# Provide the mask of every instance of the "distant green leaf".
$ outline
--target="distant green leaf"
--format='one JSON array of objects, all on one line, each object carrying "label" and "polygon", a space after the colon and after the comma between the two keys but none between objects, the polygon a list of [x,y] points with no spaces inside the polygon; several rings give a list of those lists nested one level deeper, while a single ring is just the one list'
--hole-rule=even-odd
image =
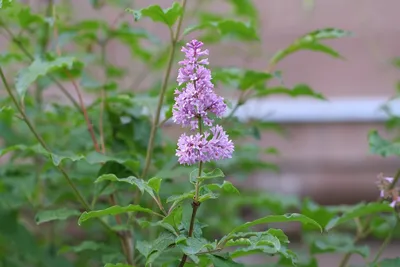
[{"label": "distant green leaf", "polygon": [[328,54],[334,57],[341,57],[339,53],[327,46],[319,43],[320,40],[327,39],[335,39],[350,36],[351,32],[333,28],[326,28],[324,29],[317,30],[302,36],[293,42],[291,45],[284,49],[279,51],[274,55],[270,61],[270,66],[276,65],[280,61],[289,55],[300,50],[311,50]]},{"label": "distant green leaf", "polygon": [[13,0],[0,0],[0,9],[5,9],[9,7],[11,7]]},{"label": "distant green leaf", "polygon": [[256,225],[263,224],[282,222],[300,222],[306,224],[311,224],[315,226],[321,230],[322,232],[322,227],[315,221],[306,216],[302,215],[303,214],[291,213],[293,214],[277,215],[270,215],[244,224],[235,228],[230,232],[228,236],[235,233]]},{"label": "distant green leaf", "polygon": [[342,215],[338,217],[333,218],[326,226],[324,229],[329,230],[341,224],[353,219],[376,213],[385,212],[393,212],[393,208],[391,207],[386,203],[382,203],[374,202],[376,203],[372,203],[364,204],[366,203],[361,203],[355,206],[351,209],[347,211]]},{"label": "distant green leaf", "polygon": [[81,223],[90,219],[106,216],[111,215],[117,215],[122,213],[135,212],[141,212],[153,214],[157,214],[150,209],[141,207],[140,205],[130,205],[123,207],[116,205],[103,210],[99,210],[86,212],[82,213],[78,221],[78,224],[81,225]]},{"label": "distant green leaf", "polygon": [[380,155],[384,157],[396,155],[396,156],[400,156],[400,142],[392,142],[388,140],[382,138],[376,130],[371,130],[368,136],[370,151],[373,155],[374,154]]},{"label": "distant green leaf", "polygon": [[23,60],[23,56],[21,54],[11,53],[4,53],[0,54],[0,62],[3,66],[4,63],[4,65],[15,61],[15,62],[19,62]]},{"label": "distant green leaf", "polygon": [[39,144],[32,146],[18,145],[12,146],[2,149],[0,149],[0,156],[2,156],[10,152],[17,151],[21,151],[37,155],[42,155],[50,159],[55,166],[59,166],[64,160],[68,159],[72,161],[78,161],[85,158],[83,155],[76,155],[70,152],[66,152],[57,154],[51,153],[47,151]]},{"label": "distant green leaf", "polygon": [[262,87],[255,89],[257,90],[256,95],[257,97],[264,96],[282,94],[287,95],[291,97],[298,97],[303,96],[312,97],[318,99],[325,100],[325,97],[321,94],[314,91],[307,85],[303,84],[297,84],[291,89],[280,86],[281,87],[263,88]]},{"label": "distant green leaf", "polygon": [[40,59],[36,59],[32,62],[30,66],[20,71],[17,76],[15,85],[17,92],[22,100],[24,97],[26,92],[31,84],[35,82],[38,78],[45,75],[50,72],[64,67],[71,68],[76,59],[72,57],[59,57],[52,61],[47,61]]},{"label": "distant green leaf", "polygon": [[261,84],[264,83],[273,77],[273,75],[269,73],[255,71],[253,70],[247,70],[244,74],[240,81],[239,85],[239,89],[242,90],[246,90],[251,88],[255,85]]},{"label": "distant green leaf", "polygon": [[147,17],[151,19],[155,22],[160,22],[165,24],[170,27],[172,27],[182,13],[183,10],[181,5],[179,3],[175,2],[174,2],[171,8],[163,9],[158,5],[152,5],[142,9],[138,10],[126,9],[126,11],[133,14],[135,22],[136,21],[138,21],[142,16]]},{"label": "distant green leaf", "polygon": [[234,9],[234,13],[240,16],[247,17],[251,19],[257,19],[258,15],[257,9],[254,4],[252,0],[228,0],[232,5]]},{"label": "distant green leaf", "polygon": [[79,253],[83,251],[92,250],[92,251],[101,250],[106,250],[111,248],[105,245],[105,244],[92,241],[84,241],[78,245],[74,246],[63,246],[59,251],[60,254],[71,252]]},{"label": "distant green leaf", "polygon": [[372,264],[368,267],[396,267],[400,266],[400,257],[396,258],[390,259],[385,259],[376,264]]},{"label": "distant green leaf", "polygon": [[227,18],[226,20],[222,20],[210,22],[202,23],[195,25],[190,26],[184,30],[183,36],[185,36],[189,34],[198,30],[212,30],[217,32],[222,38],[226,38],[245,41],[258,41],[259,37],[254,25],[245,22],[232,20]]},{"label": "distant green leaf", "polygon": [[77,210],[72,210],[65,208],[61,208],[63,209],[41,211],[36,214],[35,219],[36,223],[39,224],[50,221],[59,220],[65,220],[73,216],[79,216],[80,212]]}]

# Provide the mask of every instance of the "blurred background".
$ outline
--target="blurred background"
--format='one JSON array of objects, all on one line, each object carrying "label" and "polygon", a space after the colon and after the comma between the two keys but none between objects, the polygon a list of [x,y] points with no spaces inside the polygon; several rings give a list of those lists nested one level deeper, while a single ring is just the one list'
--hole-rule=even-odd
[{"label": "blurred background", "polygon": [[[273,146],[279,149],[279,156],[265,159],[275,162],[280,168],[280,172],[260,172],[252,174],[242,185],[251,188],[312,197],[319,204],[351,204],[362,201],[373,201],[378,197],[378,191],[375,185],[376,176],[380,173],[390,176],[398,169],[398,161],[394,158],[383,158],[369,154],[368,149],[367,133],[372,129],[384,130],[387,117],[382,107],[395,92],[400,72],[393,64],[393,60],[400,55],[399,0],[387,0],[383,2],[369,0],[317,0],[313,1],[291,0],[254,0],[259,12],[261,26],[260,31],[262,42],[250,45],[232,42],[209,47],[211,66],[238,66],[260,70],[266,70],[268,60],[276,51],[288,45],[301,35],[319,28],[334,27],[354,32],[352,37],[328,42],[343,55],[344,60],[335,60],[323,54],[303,51],[293,54],[278,65],[277,69],[282,70],[284,83],[289,86],[299,83],[306,83],[326,97],[326,101],[305,98],[293,99],[285,97],[273,97],[249,102],[238,110],[238,116],[242,121],[258,118],[279,123],[284,129],[283,135],[272,132],[262,132],[259,144],[265,147]],[[140,63],[132,62],[125,47],[116,42],[111,42],[107,48],[109,60],[119,66],[124,66],[132,75],[144,74],[139,89],[132,85],[132,90],[139,90],[152,83],[152,77],[147,75]],[[132,17],[118,9],[108,8],[93,10],[89,1],[73,0],[75,19],[103,18],[112,23],[117,20],[133,22]],[[223,13],[229,6],[222,1],[212,1],[190,0],[189,5],[212,10]],[[167,31],[148,20],[136,22],[164,40],[169,38]],[[167,0],[135,0],[132,8],[140,8],[155,3],[167,8],[173,1]],[[325,267],[336,266],[341,255],[322,255],[320,265]],[[384,256],[399,256],[400,243],[394,242],[386,252]],[[169,123],[166,127],[172,138],[176,138],[183,130]],[[228,88],[218,88],[225,98],[234,100],[237,96]],[[63,100],[56,91],[47,90],[48,97]],[[353,255],[352,263],[362,263],[361,256]],[[46,1],[32,0],[27,2],[34,6]],[[370,241],[373,251],[381,243]],[[190,15],[183,20],[186,26],[190,24]],[[394,101],[391,106],[395,111],[400,109]],[[91,103],[89,95],[84,101]],[[127,87],[133,80],[126,80]],[[2,40],[0,36],[0,49]]]}]

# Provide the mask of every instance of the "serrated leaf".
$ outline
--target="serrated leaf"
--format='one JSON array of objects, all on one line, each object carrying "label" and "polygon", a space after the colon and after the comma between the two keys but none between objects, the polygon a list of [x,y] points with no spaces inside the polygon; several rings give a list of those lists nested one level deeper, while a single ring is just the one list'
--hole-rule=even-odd
[{"label": "serrated leaf", "polygon": [[80,214],[81,213],[77,210],[72,210],[65,208],[61,208],[63,209],[41,211],[36,214],[35,219],[36,223],[39,224],[50,221],[59,220],[65,220],[73,216],[79,216]]},{"label": "serrated leaf", "polygon": [[333,28],[327,28],[314,31],[302,36],[296,40],[290,45],[286,48],[277,52],[270,61],[270,65],[273,66],[286,57],[291,54],[300,50],[311,50],[328,54],[334,57],[341,57],[339,53],[327,46],[319,43],[320,40],[327,39],[333,39],[345,37],[352,35],[351,32]]},{"label": "serrated leaf", "polygon": [[373,154],[381,155],[382,157],[393,156],[393,155],[400,156],[400,143],[398,142],[392,142],[388,140],[382,138],[376,130],[371,130],[368,136],[370,151]]},{"label": "serrated leaf", "polygon": [[246,229],[253,226],[261,224],[275,223],[282,222],[300,222],[304,224],[310,224],[315,226],[321,230],[322,231],[323,230],[321,226],[315,221],[304,215],[296,213],[291,213],[293,214],[277,215],[271,215],[255,220],[251,222],[247,222],[244,224],[233,229],[228,235],[229,236],[235,233]]},{"label": "serrated leaf", "polygon": [[359,217],[381,212],[393,212],[393,208],[391,207],[386,203],[381,203],[375,202],[377,203],[367,203],[369,204],[362,203],[357,205],[353,208],[347,211],[342,215],[338,217],[336,217],[329,221],[329,222],[324,229],[329,230],[341,224]]},{"label": "serrated leaf", "polygon": [[97,218],[110,215],[115,215],[123,213],[134,212],[141,212],[159,215],[151,210],[151,209],[141,207],[140,205],[130,205],[123,207],[122,207],[118,205],[101,210],[91,211],[82,213],[78,221],[78,224],[81,225],[81,223],[86,221],[90,219]]},{"label": "serrated leaf", "polygon": [[172,27],[180,16],[181,16],[183,11],[182,7],[179,3],[175,2],[174,2],[171,7],[167,8],[168,9],[163,9],[158,5],[152,5],[142,9],[138,10],[126,9],[126,11],[133,14],[135,22],[136,21],[138,21],[142,16],[147,17],[151,19],[155,22],[160,22],[165,24],[169,27]]},{"label": "serrated leaf", "polygon": [[40,59],[36,59],[32,62],[30,66],[26,68],[21,70],[18,74],[16,78],[16,82],[15,84],[16,90],[20,97],[23,99],[30,85],[35,82],[38,78],[47,74],[50,72],[64,67],[71,68],[73,64],[76,60],[74,57],[59,57],[52,61],[47,61]]}]

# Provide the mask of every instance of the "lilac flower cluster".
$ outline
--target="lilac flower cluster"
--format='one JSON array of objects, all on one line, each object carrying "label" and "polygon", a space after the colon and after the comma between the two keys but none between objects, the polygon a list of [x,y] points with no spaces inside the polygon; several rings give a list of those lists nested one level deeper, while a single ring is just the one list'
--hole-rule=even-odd
[{"label": "lilac flower cluster", "polygon": [[394,208],[399,202],[400,204],[400,198],[399,193],[397,188],[395,188],[391,189],[391,185],[393,182],[394,178],[390,177],[384,177],[381,175],[377,177],[379,178],[377,183],[380,190],[380,197],[384,199],[391,199],[391,201],[390,206]]},{"label": "lilac flower cluster", "polygon": [[174,122],[183,126],[189,126],[191,130],[195,130],[199,128],[199,122],[211,127],[209,132],[199,133],[191,135],[182,134],[178,141],[178,148],[176,152],[180,164],[186,164],[191,165],[200,162],[205,162],[227,158],[231,158],[234,149],[234,145],[222,127],[218,125],[213,126],[214,121],[209,116],[210,112],[220,119],[227,109],[222,97],[216,95],[214,91],[214,86],[211,81],[211,71],[205,67],[209,64],[207,58],[201,59],[202,56],[208,55],[208,50],[202,50],[203,43],[197,40],[193,40],[180,50],[185,53],[185,60],[178,62],[181,66],[178,76],[177,81],[179,85],[185,84],[184,89],[175,91],[175,103],[173,107],[173,118]]}]

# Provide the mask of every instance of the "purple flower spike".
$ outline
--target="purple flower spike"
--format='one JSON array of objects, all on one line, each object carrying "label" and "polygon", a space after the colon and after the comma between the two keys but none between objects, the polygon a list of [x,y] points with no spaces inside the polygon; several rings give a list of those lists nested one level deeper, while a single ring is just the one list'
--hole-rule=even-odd
[{"label": "purple flower spike", "polygon": [[228,136],[225,132],[222,127],[217,125],[209,130],[212,132],[212,136],[209,140],[210,133],[206,132],[202,135],[198,133],[194,135],[187,136],[184,132],[181,136],[178,141],[178,148],[176,151],[176,155],[178,156],[178,160],[180,164],[184,164],[191,165],[200,162],[208,162],[212,160],[220,160],[232,157],[232,154],[234,150],[234,146],[231,140],[229,140]]},{"label": "purple flower spike", "polygon": [[186,58],[178,63],[183,66],[179,70],[177,81],[179,85],[186,83],[186,86],[181,90],[175,90],[175,103],[173,107],[173,120],[174,122],[183,126],[189,126],[193,130],[198,129],[198,120],[200,117],[206,126],[212,126],[213,120],[208,117],[208,113],[212,113],[221,119],[227,108],[222,97],[216,95],[214,91],[214,86],[211,80],[211,71],[204,66],[209,64],[208,59],[200,59],[200,57],[208,55],[208,50],[202,50],[203,43],[197,40],[193,40],[180,50],[185,53]]}]

